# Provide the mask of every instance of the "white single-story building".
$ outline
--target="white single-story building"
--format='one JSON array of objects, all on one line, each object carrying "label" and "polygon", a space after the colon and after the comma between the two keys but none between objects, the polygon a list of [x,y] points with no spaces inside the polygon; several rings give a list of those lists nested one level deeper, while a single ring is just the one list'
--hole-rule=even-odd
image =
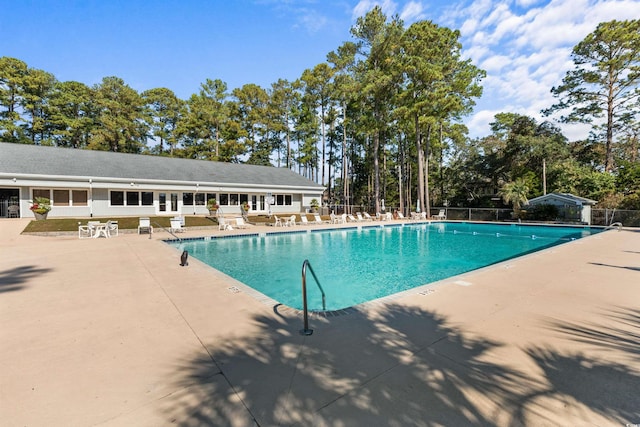
[{"label": "white single-story building", "polygon": [[33,217],[30,206],[35,197],[48,197],[53,207],[48,217],[85,217],[175,215],[208,214],[207,200],[215,198],[224,213],[237,214],[245,202],[249,203],[252,214],[305,212],[310,206],[312,198],[321,201],[324,187],[288,169],[273,167],[110,152],[8,143],[0,143],[0,217]]},{"label": "white single-story building", "polygon": [[534,198],[528,201],[528,205],[532,206],[539,205],[551,205],[556,206],[562,219],[580,222],[591,225],[591,206],[595,205],[597,201],[581,197],[568,193],[550,193],[545,195]]}]

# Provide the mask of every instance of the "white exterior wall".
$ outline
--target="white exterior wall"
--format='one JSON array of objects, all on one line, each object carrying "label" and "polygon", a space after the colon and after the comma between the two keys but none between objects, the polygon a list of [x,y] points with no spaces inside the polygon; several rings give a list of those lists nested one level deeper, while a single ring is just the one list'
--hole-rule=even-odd
[{"label": "white exterior wall", "polygon": [[[15,189],[19,189],[20,207],[20,215],[25,218],[34,217],[30,210],[34,189],[63,190],[87,190],[87,205],[73,206],[71,199],[68,206],[56,205],[56,199],[52,200],[53,205],[48,217],[104,217],[143,216],[208,215],[207,205],[183,205],[183,193],[193,193],[195,202],[195,193],[225,194],[247,195],[250,203],[255,195],[258,209],[249,211],[250,214],[267,214],[270,208],[265,202],[264,209],[260,209],[260,198],[265,197],[267,192],[262,189],[236,186],[222,187],[201,186],[197,184],[186,183],[180,184],[164,183],[96,182],[92,180],[51,179],[19,179],[15,181],[0,179],[0,187]],[[271,212],[276,214],[303,212],[313,198],[321,199],[321,188],[316,195],[304,190],[293,188],[271,189],[272,194],[291,196],[291,205],[271,205]],[[126,206],[126,191],[143,192],[153,192],[153,205]],[[177,194],[177,210],[160,212],[160,193],[165,193],[169,200],[172,193]],[[125,193],[125,206],[111,206],[111,191],[121,191]],[[223,212],[230,214],[240,214],[240,204],[235,205],[222,205]]]}]

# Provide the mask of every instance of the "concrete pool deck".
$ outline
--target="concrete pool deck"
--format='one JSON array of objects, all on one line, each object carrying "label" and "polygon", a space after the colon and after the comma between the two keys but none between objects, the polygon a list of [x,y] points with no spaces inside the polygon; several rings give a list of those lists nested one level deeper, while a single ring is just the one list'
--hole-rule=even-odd
[{"label": "concrete pool deck", "polygon": [[[437,283],[433,288],[421,288],[383,304],[372,304],[346,315],[310,318],[311,336],[299,335],[302,324],[300,313],[257,300],[226,276],[194,259],[181,268],[178,251],[158,240],[171,237],[164,231],[149,237],[126,233],[111,239],[78,239],[75,235],[49,237],[20,234],[29,220],[5,219],[0,221],[0,416],[5,426],[256,426],[297,426],[578,425],[617,426],[640,422],[640,230],[609,231]],[[210,229],[185,232],[186,237],[228,233]],[[254,227],[244,232],[273,231],[271,227]]]}]

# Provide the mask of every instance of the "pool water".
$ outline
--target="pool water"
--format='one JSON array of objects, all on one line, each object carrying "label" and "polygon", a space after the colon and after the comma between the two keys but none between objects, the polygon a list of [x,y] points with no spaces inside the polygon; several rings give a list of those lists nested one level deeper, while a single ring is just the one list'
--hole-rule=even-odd
[{"label": "pool water", "polygon": [[[176,242],[172,243],[196,258],[281,303],[294,308],[302,309],[301,270],[304,260],[308,259],[326,295],[326,310],[338,310],[383,297],[549,247],[597,233],[603,230],[590,228],[458,223],[410,224],[402,226],[367,227],[295,233],[267,234],[244,237]],[[321,294],[310,273],[307,277],[308,306],[310,310],[322,310]]]}]

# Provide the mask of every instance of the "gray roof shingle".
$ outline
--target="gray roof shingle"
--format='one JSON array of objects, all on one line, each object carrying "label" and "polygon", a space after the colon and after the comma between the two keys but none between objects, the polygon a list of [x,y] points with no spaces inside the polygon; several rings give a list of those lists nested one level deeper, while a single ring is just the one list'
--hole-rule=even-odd
[{"label": "gray roof shingle", "polygon": [[180,181],[228,185],[236,184],[247,185],[304,187],[322,190],[322,186],[286,168],[240,164],[133,154],[8,143],[0,143],[0,174],[27,174],[53,176],[109,178],[139,180]]}]

